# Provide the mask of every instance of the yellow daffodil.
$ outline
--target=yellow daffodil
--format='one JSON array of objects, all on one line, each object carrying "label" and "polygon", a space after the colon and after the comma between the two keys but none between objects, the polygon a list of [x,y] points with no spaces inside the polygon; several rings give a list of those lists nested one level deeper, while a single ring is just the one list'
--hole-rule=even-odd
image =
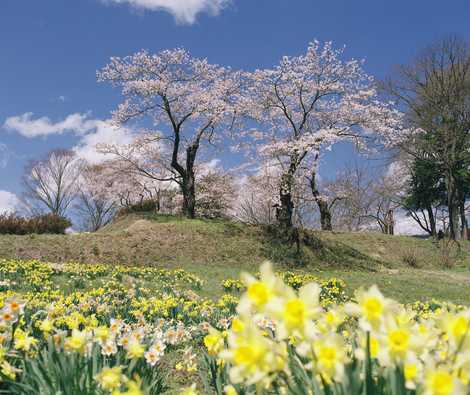
[{"label": "yellow daffodil", "polygon": [[106,367],[102,369],[100,373],[97,374],[95,378],[98,382],[101,388],[108,391],[112,391],[120,387],[124,377],[122,373],[122,369],[119,365],[115,367]]}]

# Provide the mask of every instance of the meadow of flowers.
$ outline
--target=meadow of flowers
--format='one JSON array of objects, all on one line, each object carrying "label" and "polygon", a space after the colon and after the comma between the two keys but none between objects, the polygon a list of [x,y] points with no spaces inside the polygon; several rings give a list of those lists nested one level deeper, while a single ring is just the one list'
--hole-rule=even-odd
[{"label": "meadow of flowers", "polygon": [[225,279],[220,289],[225,291],[217,301],[203,297],[204,282],[188,271],[113,265],[51,264],[35,261],[0,260],[0,392],[15,394],[224,394],[228,395],[271,394],[467,394],[470,369],[470,339],[468,335],[470,312],[462,307],[437,303],[417,303],[412,306],[402,306],[384,297],[375,287],[357,292],[353,298],[348,297],[345,283],[338,279],[320,280],[310,275],[291,272],[274,273],[269,264],[262,266],[260,274],[244,274],[241,280]]},{"label": "meadow of flowers", "polygon": [[[292,275],[275,275],[270,265],[265,264],[258,278],[245,274],[239,288],[247,288],[237,307],[237,315],[232,318],[230,328],[226,331],[213,330],[203,339],[207,350],[205,363],[208,374],[205,381],[219,394],[235,395],[250,394],[334,395],[347,394],[410,394],[443,395],[470,393],[470,310],[463,307],[437,303],[416,303],[411,306],[403,306],[383,296],[377,287],[359,290],[351,300],[332,300],[325,297],[325,285],[336,280],[319,283],[313,282],[297,287],[288,286]],[[194,387],[188,389],[188,393],[196,393]]]}]

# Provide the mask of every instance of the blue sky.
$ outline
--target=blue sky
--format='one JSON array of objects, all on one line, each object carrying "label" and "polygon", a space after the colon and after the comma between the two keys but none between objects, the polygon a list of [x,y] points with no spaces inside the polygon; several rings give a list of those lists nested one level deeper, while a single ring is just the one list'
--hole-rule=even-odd
[{"label": "blue sky", "polygon": [[[186,48],[194,55],[209,58],[211,62],[247,69],[273,66],[282,55],[295,55],[304,51],[309,41],[316,38],[321,41],[332,40],[337,46],[347,45],[346,57],[366,58],[365,70],[379,78],[386,76],[395,64],[407,62],[423,47],[447,34],[455,33],[470,40],[470,0],[374,0],[270,0],[0,0],[0,192],[0,211],[13,197],[4,191],[16,194],[21,192],[20,179],[25,162],[57,147],[73,147],[80,143],[85,149],[96,139],[67,129],[67,125],[75,125],[73,117],[62,123],[72,114],[80,114],[90,121],[89,129],[99,128],[100,120],[105,120],[120,101],[119,92],[106,85],[96,83],[96,70],[105,65],[111,56],[125,56],[143,48],[153,51],[180,46]],[[339,146],[322,165],[322,176],[330,177],[338,166],[352,158],[350,150]],[[49,128],[47,136],[33,137],[23,135],[13,128],[6,128],[9,119],[23,119],[22,126]],[[42,123],[31,123],[40,118]]]}]

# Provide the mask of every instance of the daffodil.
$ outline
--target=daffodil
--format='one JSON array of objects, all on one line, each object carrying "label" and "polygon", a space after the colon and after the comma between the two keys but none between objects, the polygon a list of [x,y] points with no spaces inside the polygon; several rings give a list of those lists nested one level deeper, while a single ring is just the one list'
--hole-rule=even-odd
[{"label": "daffodil", "polygon": [[157,362],[159,362],[164,353],[165,346],[163,342],[159,341],[158,341],[147,351],[144,355],[146,360],[149,365],[154,366],[155,366]]},{"label": "daffodil", "polygon": [[429,369],[425,375],[425,388],[423,394],[426,395],[459,395],[465,393],[464,389],[458,379],[449,371],[445,369],[441,368],[433,368]]},{"label": "daffodil", "polygon": [[144,356],[145,351],[145,347],[140,343],[136,340],[131,340],[128,345],[127,348],[127,357],[130,359],[138,359]]},{"label": "daffodil", "polygon": [[4,360],[0,365],[0,372],[8,378],[12,380],[15,380],[17,374],[21,372],[21,370],[11,365],[8,361]]},{"label": "daffodil", "polygon": [[232,382],[238,383],[244,380],[248,383],[255,383],[264,379],[270,372],[279,371],[284,368],[286,361],[285,345],[279,344],[269,339],[265,336],[259,330],[252,326],[247,325],[247,329],[239,336],[232,333],[228,338],[229,348],[221,353],[221,357],[230,362],[232,366],[229,372]]},{"label": "daffodil", "polygon": [[237,391],[235,389],[232,385],[229,385],[224,387],[224,391],[225,395],[238,395]]},{"label": "daffodil", "polygon": [[339,382],[343,379],[344,373],[344,366],[348,361],[349,359],[346,353],[346,348],[343,338],[338,334],[333,333],[319,336],[312,343],[306,342],[301,343],[297,348],[299,354],[312,360],[313,367],[316,372],[321,375],[324,380],[328,382],[335,380]]},{"label": "daffodil", "polygon": [[106,367],[102,369],[100,373],[97,374],[95,378],[98,382],[101,388],[108,391],[112,391],[120,387],[125,377],[122,373],[122,369],[119,365],[114,367]]},{"label": "daffodil", "polygon": [[39,322],[39,329],[45,334],[47,335],[51,333],[54,327],[53,321],[49,319],[45,319]]},{"label": "daffodil", "polygon": [[209,355],[214,356],[218,354],[220,352],[224,345],[224,338],[222,334],[218,331],[212,328],[209,330],[209,334],[204,337],[204,344],[209,354]]},{"label": "daffodil", "polygon": [[87,345],[88,340],[89,336],[86,331],[81,331],[74,329],[71,336],[65,339],[64,345],[65,351],[73,351],[77,352],[82,353],[84,352]]},{"label": "daffodil", "polygon": [[403,373],[405,381],[405,385],[407,389],[411,390],[415,390],[417,388],[417,384],[422,381],[423,368],[422,363],[415,355],[410,356],[403,364]]},{"label": "daffodil", "polygon": [[14,340],[14,347],[15,349],[28,352],[33,347],[38,343],[38,340],[31,336],[26,332],[20,329],[17,329],[15,333]]},{"label": "daffodil", "polygon": [[465,346],[463,343],[470,345],[470,312],[465,311],[456,315],[447,314],[442,317],[442,321],[444,326],[445,332],[454,350]]},{"label": "daffodil", "polygon": [[257,279],[246,273],[242,274],[242,279],[247,288],[246,292],[240,300],[237,310],[240,314],[248,314],[253,309],[257,312],[263,312],[270,302],[275,303],[275,299],[285,291],[286,287],[280,278],[275,275],[270,262],[265,262],[260,268],[260,279]]},{"label": "daffodil", "polygon": [[94,333],[95,339],[102,343],[107,341],[111,335],[112,332],[111,331],[107,326],[100,326],[94,329]]},{"label": "daffodil", "polygon": [[320,287],[313,282],[302,287],[297,294],[291,289],[286,289],[284,297],[278,306],[272,306],[271,311],[272,315],[276,318],[277,334],[280,338],[285,338],[291,335],[302,337],[305,335],[307,336],[314,333],[314,326],[313,319],[317,318],[322,309],[319,302]]},{"label": "daffodil", "polygon": [[117,393],[115,392],[114,391],[112,395],[143,395],[143,391],[142,391],[140,382],[133,380],[129,380],[126,384],[126,391]]},{"label": "daffodil", "polygon": [[383,323],[387,316],[392,315],[394,311],[395,303],[389,299],[385,298],[376,286],[372,286],[367,290],[360,290],[356,292],[356,296],[357,304],[352,303],[348,303],[346,307],[349,313],[354,315],[358,315],[360,319],[359,323],[362,329],[367,331],[374,330],[378,330]]},{"label": "daffodil", "polygon": [[234,317],[232,320],[231,325],[231,330],[236,333],[240,333],[241,332],[245,329],[245,326],[242,320],[238,317]]},{"label": "daffodil", "polygon": [[180,393],[180,395],[198,395],[198,392],[196,388],[196,384],[192,384],[191,386],[183,389],[182,390]]}]

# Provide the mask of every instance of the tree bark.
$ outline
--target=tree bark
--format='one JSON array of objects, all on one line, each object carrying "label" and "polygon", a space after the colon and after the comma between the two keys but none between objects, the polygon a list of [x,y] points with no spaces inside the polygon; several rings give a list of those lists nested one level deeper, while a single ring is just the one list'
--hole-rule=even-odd
[{"label": "tree bark", "polygon": [[157,190],[156,195],[156,211],[157,213],[160,212],[161,208],[161,191],[159,190]]},{"label": "tree bark", "polygon": [[312,193],[313,197],[319,208],[320,216],[321,230],[328,231],[332,231],[331,212],[329,205],[327,200],[322,197],[318,189],[316,181],[316,167],[312,171],[310,179],[310,186]]},{"label": "tree bark", "polygon": [[[179,183],[183,198],[183,205],[182,209],[183,215],[190,219],[195,218],[196,212],[195,213],[196,203],[195,178],[194,166],[195,164],[197,152],[199,148],[199,144],[200,134],[198,137],[193,143],[186,148],[185,166],[183,167],[178,161],[180,142],[180,132],[179,125],[174,124],[174,134],[175,136],[173,144],[173,149],[171,165],[182,179]],[[171,116],[170,119],[174,119]]]},{"label": "tree bark", "polygon": [[321,229],[325,231],[332,231],[331,214],[331,212],[327,201],[321,198],[317,198],[316,202],[319,208],[320,213],[320,217]]},{"label": "tree bark", "polygon": [[280,202],[280,206],[277,215],[277,219],[281,227],[286,230],[292,229],[293,225],[293,219],[294,205],[292,196],[292,192],[294,181],[294,176],[296,169],[296,164],[294,160],[292,160],[288,171],[282,176],[279,194]]},{"label": "tree bark", "polygon": [[389,209],[391,210],[388,210],[384,218],[385,227],[384,228],[384,233],[390,235],[394,235],[394,226],[395,224],[393,210]]},{"label": "tree bark", "polygon": [[196,214],[196,201],[195,178],[194,165],[195,163],[197,151],[199,147],[199,143],[195,143],[187,147],[186,152],[186,168],[182,177],[182,182],[181,187],[183,195],[183,213],[187,218],[194,219]]},{"label": "tree bark", "polygon": [[430,205],[426,209],[429,219],[429,229],[432,237],[435,237],[437,234],[436,226],[436,222],[433,209]]},{"label": "tree bark", "polygon": [[183,213],[187,218],[191,219],[195,219],[195,208],[196,204],[195,193],[194,180],[189,177],[182,183],[181,189],[183,194],[183,205],[182,209]]},{"label": "tree bark", "polygon": [[462,240],[468,240],[468,222],[466,217],[465,206],[465,199],[466,198],[462,197],[460,198],[459,207],[460,216],[461,232],[461,236]]},{"label": "tree bark", "polygon": [[459,223],[459,208],[457,202],[457,194],[455,181],[453,176],[449,170],[446,173],[447,202],[449,218],[449,235],[450,239],[454,240],[458,240],[460,238]]}]

